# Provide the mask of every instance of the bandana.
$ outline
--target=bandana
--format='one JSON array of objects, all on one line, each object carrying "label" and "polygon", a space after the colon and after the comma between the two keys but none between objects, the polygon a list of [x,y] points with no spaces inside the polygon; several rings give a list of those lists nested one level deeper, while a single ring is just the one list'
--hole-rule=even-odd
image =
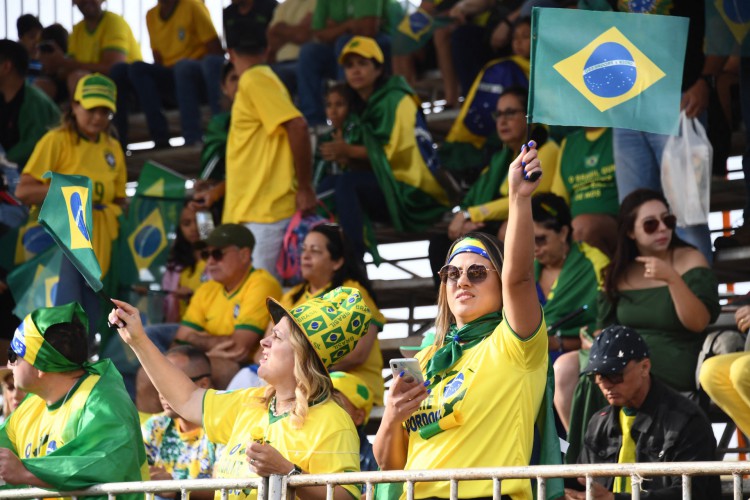
[{"label": "bandana", "polygon": [[450,263],[455,256],[461,253],[473,253],[481,256],[489,260],[491,260],[489,255],[484,245],[480,240],[473,238],[466,238],[456,243],[446,263]]}]

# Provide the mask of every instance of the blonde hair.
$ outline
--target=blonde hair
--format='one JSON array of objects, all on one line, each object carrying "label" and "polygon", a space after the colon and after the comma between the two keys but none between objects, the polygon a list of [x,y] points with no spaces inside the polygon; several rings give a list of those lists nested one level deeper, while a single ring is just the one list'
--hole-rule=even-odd
[{"label": "blonde hair", "polygon": [[[310,403],[320,404],[329,401],[333,394],[333,385],[328,373],[304,334],[290,318],[291,330],[289,340],[294,352],[294,365],[293,374],[296,380],[295,397],[295,402],[290,414],[293,427],[298,428],[302,427],[309,411]],[[276,389],[269,385],[265,392],[264,399],[265,407],[269,406],[276,393]]]},{"label": "blonde hair", "polygon": [[[441,282],[439,289],[437,304],[438,310],[435,323],[435,336],[434,347],[438,348],[442,346],[446,335],[451,326],[456,322],[455,318],[450,309],[448,302],[446,287],[446,283]],[[493,237],[484,233],[474,232],[470,232],[454,241],[447,254],[445,262],[447,265],[452,252],[457,246],[459,242],[467,238],[472,238],[480,240],[487,251],[491,264],[497,270],[499,278],[503,264],[502,244]]]}]

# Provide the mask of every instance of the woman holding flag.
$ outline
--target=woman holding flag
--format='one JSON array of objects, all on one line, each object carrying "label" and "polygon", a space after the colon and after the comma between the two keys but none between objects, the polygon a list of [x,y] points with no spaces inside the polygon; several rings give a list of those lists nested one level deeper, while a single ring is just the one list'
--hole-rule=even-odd
[{"label": "woman holding flag", "polygon": [[[116,109],[116,88],[114,82],[104,75],[94,73],[82,77],[77,84],[70,110],[64,115],[61,126],[47,133],[37,144],[21,175],[15,195],[25,204],[36,207],[42,206],[51,184],[42,176],[49,171],[62,174],[86,176],[92,180],[93,192],[91,197],[93,212],[92,245],[101,268],[105,290],[111,294],[115,289],[115,273],[111,271],[113,244],[119,233],[119,217],[125,202],[126,164],[121,144],[113,135],[114,131],[111,122]],[[76,301],[82,304],[90,318],[90,334],[98,331],[101,309],[98,297],[85,284],[83,277],[68,259],[63,259],[60,271],[59,285],[53,301],[57,305]],[[32,211],[31,217],[36,219],[36,212]]]}]

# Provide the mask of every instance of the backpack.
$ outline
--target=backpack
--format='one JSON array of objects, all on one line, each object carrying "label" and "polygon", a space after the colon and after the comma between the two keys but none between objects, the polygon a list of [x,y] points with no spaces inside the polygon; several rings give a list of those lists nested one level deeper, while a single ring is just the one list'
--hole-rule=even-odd
[{"label": "backpack", "polygon": [[333,221],[333,217],[329,214],[327,218],[316,213],[306,214],[297,210],[288,225],[283,240],[281,250],[276,263],[276,270],[279,276],[284,280],[284,284],[292,286],[302,282],[300,266],[302,244],[309,231],[316,226],[325,223]]}]

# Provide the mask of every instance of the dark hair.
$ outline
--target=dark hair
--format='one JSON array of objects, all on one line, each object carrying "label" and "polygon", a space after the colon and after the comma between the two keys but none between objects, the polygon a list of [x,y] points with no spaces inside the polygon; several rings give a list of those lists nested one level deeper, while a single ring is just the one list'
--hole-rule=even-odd
[{"label": "dark hair", "polygon": [[41,37],[42,41],[51,41],[58,45],[62,52],[66,54],[68,47],[68,41],[69,33],[60,23],[56,23],[43,28]]},{"label": "dark hair", "polygon": [[522,16],[517,18],[515,22],[513,23],[512,28],[515,31],[516,28],[521,25],[531,25],[532,21],[530,16]]},{"label": "dark hair", "polygon": [[532,199],[532,217],[534,222],[539,224],[546,228],[558,233],[566,226],[569,230],[567,239],[569,244],[572,238],[571,213],[564,199],[552,193],[541,193],[536,195]]},{"label": "dark hair", "polygon": [[48,327],[44,334],[44,339],[63,356],[71,362],[81,365],[88,360],[88,339],[87,332],[85,327],[78,317],[74,316],[71,321],[52,325]]},{"label": "dark hair", "polygon": [[36,29],[41,30],[44,28],[38,18],[32,14],[23,14],[17,19],[16,23],[17,31],[19,39],[25,35],[29,32]]},{"label": "dark hair", "polygon": [[221,83],[225,83],[225,82],[229,75],[234,69],[234,65],[231,61],[227,60],[226,59],[222,67],[221,74]]},{"label": "dark hair", "polygon": [[[349,89],[350,97],[350,110],[357,114],[361,114],[366,108],[367,104],[353,88],[346,83],[347,88]],[[381,71],[374,83],[374,91],[376,91],[386,84],[390,78],[390,74],[388,67],[374,59],[370,58],[376,69],[380,69]]]},{"label": "dark hair", "polygon": [[211,365],[210,358],[205,353],[205,352],[191,345],[180,345],[170,349],[164,354],[167,356],[171,354],[178,354],[186,357],[190,366],[194,368],[198,372],[202,374],[211,372]]},{"label": "dark hair", "polygon": [[0,63],[10,61],[17,75],[18,75],[24,78],[28,70],[29,62],[29,56],[27,51],[20,43],[7,39],[2,39],[0,42]]},{"label": "dark hair", "polygon": [[[170,250],[167,261],[167,266],[168,270],[189,269],[194,272],[197,261],[194,250],[195,250],[194,244],[187,240],[182,231],[178,221],[175,240]],[[183,210],[187,207],[191,200],[186,200],[180,212],[180,219]]]},{"label": "dark hair", "polygon": [[[363,262],[355,256],[353,249],[345,236],[341,227],[337,224],[321,224],[310,229],[310,232],[315,232],[323,235],[327,239],[326,246],[333,260],[343,259],[344,263],[339,269],[335,271],[331,280],[331,286],[326,292],[338,287],[348,280],[352,280],[358,282],[372,298],[374,302],[377,301],[367,274],[365,266]],[[291,297],[294,304],[300,299],[304,292],[304,287],[301,287],[299,291]]]},{"label": "dark hair", "polygon": [[326,89],[326,97],[332,94],[338,94],[342,96],[348,104],[351,103],[353,97],[352,94],[352,89],[344,82],[335,82]]},{"label": "dark hair", "polygon": [[[648,189],[637,189],[624,198],[621,203],[617,219],[618,232],[617,239],[617,245],[611,262],[604,270],[604,286],[608,298],[612,303],[616,303],[619,297],[619,293],[617,289],[618,284],[626,272],[629,265],[640,255],[635,242],[628,234],[633,231],[638,210],[644,203],[651,201],[658,201],[662,203],[669,209],[669,204],[662,193]],[[672,249],[680,247],[693,247],[680,238],[673,231],[668,248]]]},{"label": "dark hair", "polygon": [[[528,88],[520,85],[514,85],[506,88],[499,94],[498,99],[495,103],[493,111],[497,108],[497,102],[503,97],[510,95],[516,97],[522,105],[524,112],[528,113],[528,97],[529,95]],[[530,138],[536,142],[538,148],[547,142],[549,135],[546,127],[542,125],[534,125],[531,130],[531,134]]]}]

